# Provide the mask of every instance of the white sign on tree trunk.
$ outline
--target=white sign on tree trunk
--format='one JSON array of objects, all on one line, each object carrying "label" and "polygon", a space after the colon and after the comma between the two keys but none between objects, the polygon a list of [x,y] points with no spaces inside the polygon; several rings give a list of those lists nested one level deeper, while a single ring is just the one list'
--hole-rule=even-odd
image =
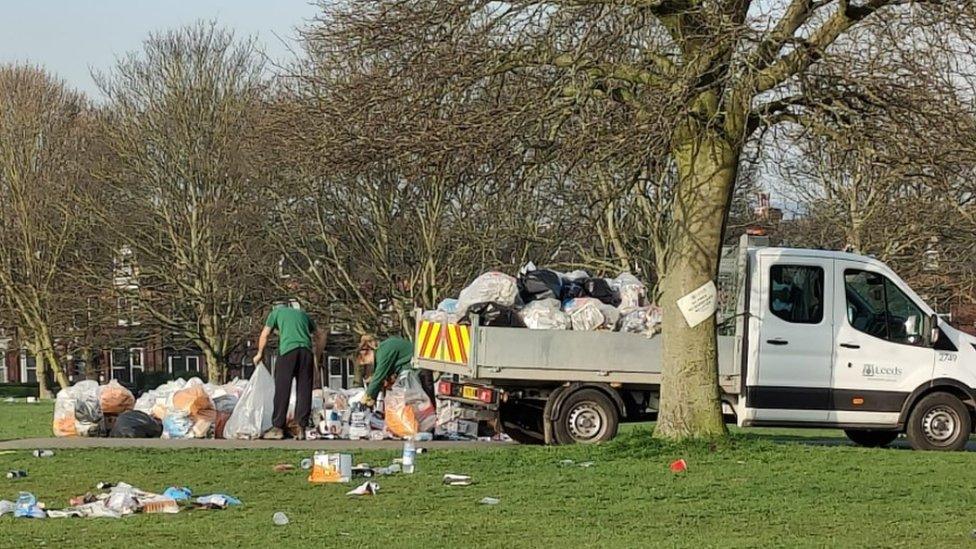
[{"label": "white sign on tree trunk", "polygon": [[709,280],[708,282],[682,298],[678,299],[677,304],[689,327],[694,327],[706,320],[714,314],[717,308],[717,288],[713,281]]}]

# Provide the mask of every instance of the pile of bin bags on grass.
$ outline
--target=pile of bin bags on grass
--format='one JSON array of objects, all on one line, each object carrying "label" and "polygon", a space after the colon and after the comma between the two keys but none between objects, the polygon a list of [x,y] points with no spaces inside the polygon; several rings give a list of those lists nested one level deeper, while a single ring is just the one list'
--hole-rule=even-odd
[{"label": "pile of bin bags on grass", "polygon": [[213,494],[193,497],[190,489],[183,487],[169,487],[161,494],[146,492],[123,482],[112,485],[102,485],[103,491],[96,495],[90,492],[70,499],[68,507],[57,509],[48,509],[44,503],[38,502],[35,496],[28,492],[20,492],[15,502],[0,499],[0,517],[9,513],[18,518],[66,518],[70,517],[117,518],[136,513],[177,513],[184,509],[225,509],[230,506],[241,505],[241,501],[231,496],[223,494]]},{"label": "pile of bin bags on grass", "polygon": [[[103,436],[127,438],[202,438],[255,439],[272,426],[274,382],[267,368],[257,367],[249,380],[236,380],[220,386],[202,382],[199,378],[171,381],[135,399],[130,391],[114,380],[103,386],[94,381],[83,381],[58,393],[55,403],[53,431],[57,437],[81,436],[88,437]],[[363,388],[344,390],[320,389],[313,390],[312,417],[314,428],[306,432],[310,438],[347,439],[380,439],[417,437],[422,433],[431,433],[437,426],[444,438],[472,438],[477,435],[477,425],[464,424],[462,417],[448,411],[438,416],[415,371],[405,371],[383,397],[383,415],[375,415],[358,405],[364,394]],[[288,420],[294,430],[295,388],[293,384],[288,413]],[[444,425],[438,425],[439,416],[444,419]]]},{"label": "pile of bin bags on grass", "polygon": [[548,269],[539,269],[530,262],[521,269],[517,278],[498,272],[488,272],[478,277],[460,293],[458,299],[446,299],[440,303],[437,310],[425,312],[423,318],[430,321],[465,322],[469,314],[477,315],[482,326],[523,327],[533,329],[593,331],[608,330],[643,334],[650,337],[659,332],[662,317],[660,307],[647,303],[646,286],[631,273],[623,273],[612,279],[591,277],[584,271],[576,271],[566,274]]}]

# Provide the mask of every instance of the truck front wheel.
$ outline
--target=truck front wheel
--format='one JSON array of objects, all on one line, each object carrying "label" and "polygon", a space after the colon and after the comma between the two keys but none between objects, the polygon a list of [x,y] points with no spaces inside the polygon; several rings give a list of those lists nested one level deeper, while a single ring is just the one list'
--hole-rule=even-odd
[{"label": "truck front wheel", "polygon": [[608,441],[616,435],[619,423],[619,413],[616,406],[607,396],[597,389],[582,389],[568,396],[560,407],[559,415],[554,424],[554,438],[558,444],[589,443]]},{"label": "truck front wheel", "polygon": [[938,450],[943,451],[960,450],[965,447],[972,429],[972,421],[969,410],[963,402],[951,393],[937,392],[926,396],[917,403],[910,415],[906,431],[908,441],[915,450]]},{"label": "truck front wheel", "polygon": [[899,433],[895,431],[865,430],[861,429],[848,429],[844,432],[851,441],[860,446],[874,448],[887,446],[897,438]]}]

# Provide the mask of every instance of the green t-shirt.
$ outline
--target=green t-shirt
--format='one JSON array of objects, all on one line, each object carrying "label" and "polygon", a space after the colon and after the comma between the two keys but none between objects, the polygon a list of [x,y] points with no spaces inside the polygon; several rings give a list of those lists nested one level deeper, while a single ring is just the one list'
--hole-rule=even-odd
[{"label": "green t-shirt", "polygon": [[266,327],[277,330],[279,339],[279,356],[300,348],[306,348],[312,351],[312,343],[311,334],[316,331],[316,325],[306,313],[300,310],[289,307],[279,306],[270,313],[265,323]]},{"label": "green t-shirt", "polygon": [[404,338],[392,337],[381,342],[375,352],[375,368],[369,385],[366,391],[367,395],[375,399],[379,393],[386,378],[393,374],[399,374],[406,368],[410,368],[413,354],[413,344]]}]

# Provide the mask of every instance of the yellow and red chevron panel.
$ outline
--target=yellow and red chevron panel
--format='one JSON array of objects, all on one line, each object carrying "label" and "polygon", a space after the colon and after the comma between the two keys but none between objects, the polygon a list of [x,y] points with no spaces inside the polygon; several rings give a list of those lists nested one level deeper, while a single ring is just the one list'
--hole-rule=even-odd
[{"label": "yellow and red chevron panel", "polygon": [[418,329],[418,336],[415,345],[415,352],[419,358],[459,364],[467,364],[470,350],[470,326],[449,323],[445,323],[422,320]]}]

